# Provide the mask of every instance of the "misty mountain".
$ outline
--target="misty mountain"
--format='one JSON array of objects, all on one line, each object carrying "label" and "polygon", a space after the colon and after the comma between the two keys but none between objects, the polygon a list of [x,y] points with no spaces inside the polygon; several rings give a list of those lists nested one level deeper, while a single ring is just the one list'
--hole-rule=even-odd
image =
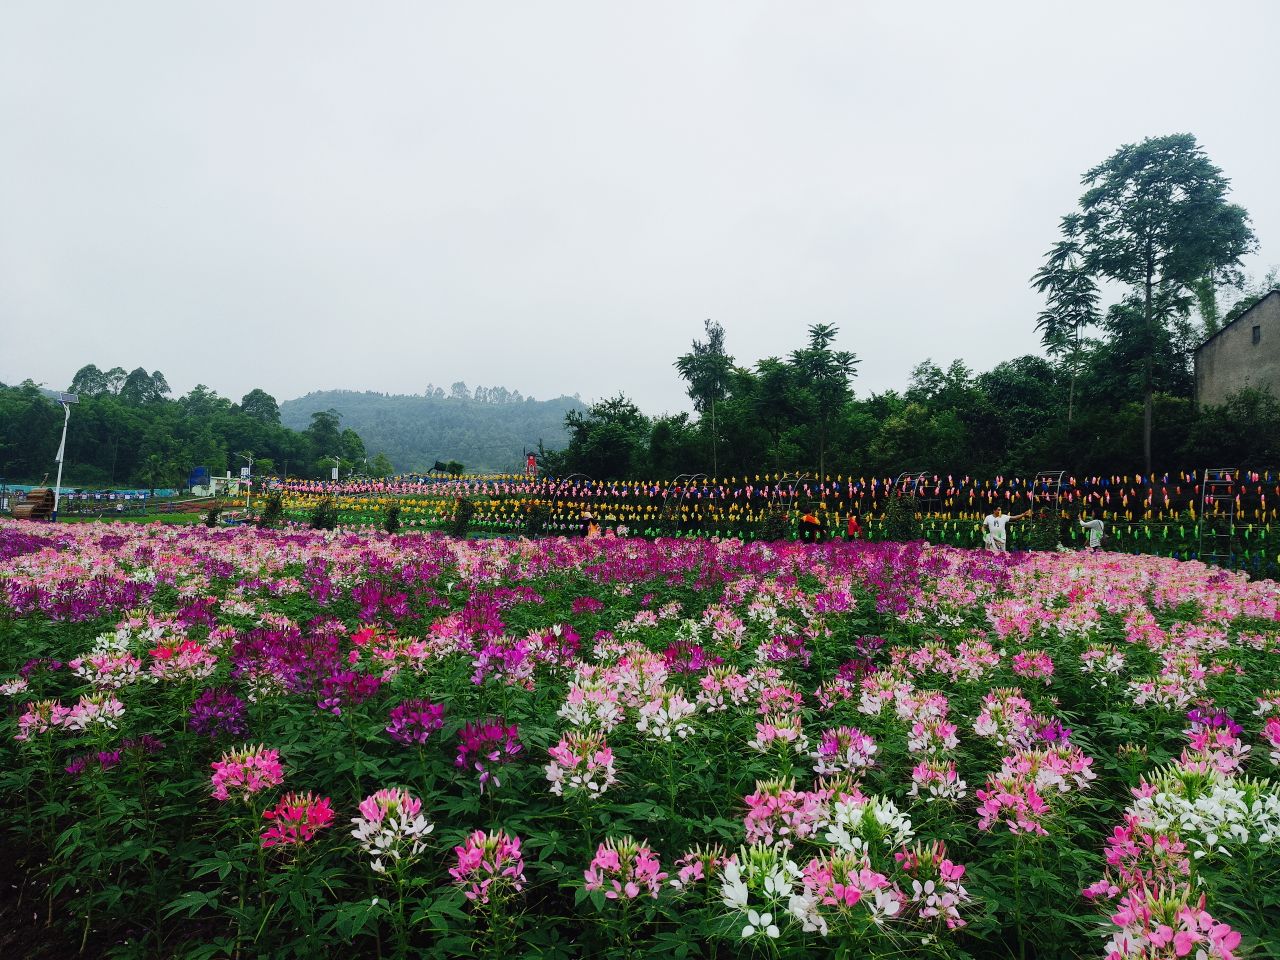
[{"label": "misty mountain", "polygon": [[448,396],[440,388],[428,388],[428,395],[399,395],[341,390],[318,391],[279,404],[283,424],[300,429],[308,426],[312,412],[334,409],[342,416],[342,428],[352,427],[360,436],[370,457],[385,452],[399,472],[428,470],[435,461],[458,460],[471,472],[501,472],[522,470],[522,453],[535,451],[540,440],[549,449],[563,448],[568,441],[563,419],[568,410],[585,408],[575,397],[563,396],[550,400],[525,399],[502,388],[477,388],[474,395],[459,383]]}]

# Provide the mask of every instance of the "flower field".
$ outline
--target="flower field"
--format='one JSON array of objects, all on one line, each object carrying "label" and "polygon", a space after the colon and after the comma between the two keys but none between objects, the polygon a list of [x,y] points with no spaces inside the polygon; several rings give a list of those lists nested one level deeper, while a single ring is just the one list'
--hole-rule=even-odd
[{"label": "flower field", "polygon": [[0,521],[0,798],[25,910],[86,954],[125,957],[381,956],[694,957],[1280,957],[1280,592],[1275,584],[1168,558],[1114,554],[988,554],[920,543],[782,544],[705,539],[453,540],[440,535],[107,525],[48,527]]}]

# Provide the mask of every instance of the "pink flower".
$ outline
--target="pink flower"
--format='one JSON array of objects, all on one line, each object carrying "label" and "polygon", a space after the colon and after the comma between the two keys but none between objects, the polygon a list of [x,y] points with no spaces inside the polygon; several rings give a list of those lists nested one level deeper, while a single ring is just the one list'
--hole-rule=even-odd
[{"label": "pink flower", "polygon": [[70,711],[53,700],[44,700],[27,703],[23,714],[18,721],[18,732],[14,739],[23,742],[31,740],[34,735],[43,734],[63,725]]},{"label": "pink flower", "polygon": [[657,900],[663,882],[669,875],[661,871],[659,859],[648,846],[629,837],[610,839],[600,845],[588,869],[584,871],[585,889],[589,891],[602,890],[607,900],[634,899],[646,894]]},{"label": "pink flower", "polygon": [[455,883],[462,888],[465,897],[473,902],[487,905],[494,899],[503,899],[509,892],[518,894],[523,888],[525,880],[520,838],[501,831],[489,833],[478,830],[468,836],[464,845],[453,848],[458,862],[449,872]]},{"label": "pink flower", "polygon": [[553,794],[561,796],[568,792],[593,798],[601,795],[617,781],[614,765],[614,756],[601,733],[584,734],[572,731],[563,737],[558,744],[547,751],[553,761],[544,768]]},{"label": "pink flower", "polygon": [[819,745],[811,754],[815,773],[820,776],[828,776],[843,773],[855,773],[872,765],[877,748],[873,739],[854,727],[842,726],[823,731]]},{"label": "pink flower", "polygon": [[1022,651],[1013,656],[1013,670],[1019,676],[1030,679],[1042,679],[1047,686],[1050,682],[1054,672],[1054,663],[1049,654],[1043,651]]},{"label": "pink flower", "polygon": [[283,782],[283,772],[278,751],[261,745],[244,747],[224,753],[220,759],[212,764],[212,796],[221,802],[230,799],[232,795],[247,802],[254,794],[278,785]]},{"label": "pink flower", "polygon": [[261,843],[264,848],[279,845],[299,845],[309,842],[320,829],[330,826],[335,817],[330,798],[324,797],[318,798],[309,793],[286,793],[274,807],[264,811],[263,818],[273,823],[262,833]]}]

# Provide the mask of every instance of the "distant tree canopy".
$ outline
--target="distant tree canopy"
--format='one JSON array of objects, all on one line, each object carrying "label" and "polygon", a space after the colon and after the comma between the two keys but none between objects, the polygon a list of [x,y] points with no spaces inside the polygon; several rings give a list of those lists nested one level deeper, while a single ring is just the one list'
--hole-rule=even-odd
[{"label": "distant tree canopy", "polygon": [[[324,456],[341,456],[346,471],[363,469],[366,450],[356,430],[341,428],[341,416],[328,410],[317,428],[301,432],[281,426],[277,401],[260,388],[251,391],[237,404],[201,384],[175,400],[162,373],[139,368],[127,373],[120,367],[104,372],[92,364],[78,370],[68,389],[81,397],[69,420],[64,481],[70,485],[182,486],[194,467],[206,466],[216,473],[235,471],[245,462],[240,455],[252,452],[256,472],[288,471],[293,476],[328,476]],[[0,475],[16,482],[37,481],[52,469],[62,426],[60,408],[37,386],[29,381],[11,387],[0,385]]]},{"label": "distant tree canopy", "polygon": [[[715,428],[711,426],[709,401],[698,404],[703,414],[648,417],[622,394],[565,416],[570,438],[563,450],[542,452],[542,469],[551,473],[581,472],[600,479],[630,476],[670,477],[687,471],[738,477],[767,472],[824,471],[832,475],[893,475],[906,470],[940,471],[958,476],[1030,475],[1041,469],[1064,469],[1080,473],[1141,472],[1146,398],[1144,342],[1131,333],[1145,321],[1143,303],[1127,299],[1112,307],[1100,324],[1100,338],[1076,338],[1076,330],[1066,327],[1063,347],[1048,358],[1022,355],[978,374],[957,360],[944,368],[928,359],[915,366],[906,389],[855,397],[851,391],[852,355],[834,360],[827,380],[814,367],[827,361],[808,351],[832,349],[838,330],[825,327],[785,359],[765,357],[752,367],[732,366],[716,404]],[[1153,434],[1156,470],[1211,464],[1280,467],[1280,400],[1266,393],[1244,390],[1222,408],[1195,409],[1189,343],[1170,335],[1151,345]],[[1237,315],[1270,288],[1254,283],[1251,296],[1230,311]]]}]

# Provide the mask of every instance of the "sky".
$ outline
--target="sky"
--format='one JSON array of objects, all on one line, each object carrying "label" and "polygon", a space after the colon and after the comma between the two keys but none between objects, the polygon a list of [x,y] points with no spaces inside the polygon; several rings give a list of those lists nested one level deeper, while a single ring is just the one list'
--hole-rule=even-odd
[{"label": "sky", "polygon": [[1126,142],[1190,131],[1233,182],[1232,199],[1249,210],[1261,247],[1244,264],[1256,277],[1280,262],[1279,3],[1263,0],[1038,3],[676,2],[237,2],[8,0],[0,8],[0,381],[65,387],[82,364],[162,370],[177,396],[201,382],[234,399],[259,386],[281,400],[328,388],[416,393],[429,384],[502,385],[541,398],[577,393],[588,401],[624,392],[650,414],[689,408],[673,363],[712,317],[726,328],[728,350],[742,366],[798,348],[814,322],[839,326],[837,345],[860,356],[857,394],[904,388],[917,362],[963,360],[977,371],[1039,348],[1033,322],[1042,302],[1027,283],[1081,192],[1080,175]]}]

